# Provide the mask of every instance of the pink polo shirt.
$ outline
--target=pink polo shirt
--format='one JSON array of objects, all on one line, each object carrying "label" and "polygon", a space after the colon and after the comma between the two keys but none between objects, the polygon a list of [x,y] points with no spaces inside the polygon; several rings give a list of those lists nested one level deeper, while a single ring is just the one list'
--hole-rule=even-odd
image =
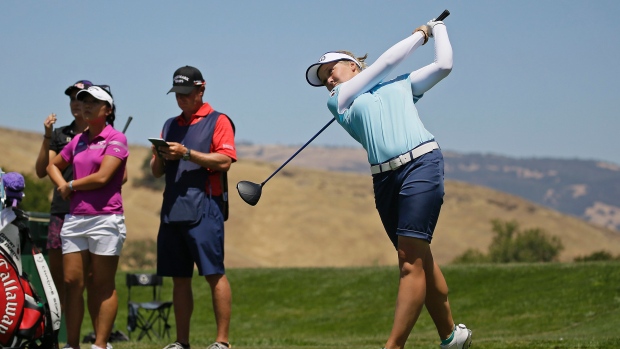
[{"label": "pink polo shirt", "polygon": [[105,155],[115,156],[123,161],[121,165],[107,184],[97,190],[76,191],[72,194],[70,204],[70,214],[77,215],[123,214],[121,191],[123,177],[129,152],[125,135],[108,124],[90,143],[87,132],[77,135],[60,153],[63,159],[74,167],[73,179],[80,179],[98,171]]}]

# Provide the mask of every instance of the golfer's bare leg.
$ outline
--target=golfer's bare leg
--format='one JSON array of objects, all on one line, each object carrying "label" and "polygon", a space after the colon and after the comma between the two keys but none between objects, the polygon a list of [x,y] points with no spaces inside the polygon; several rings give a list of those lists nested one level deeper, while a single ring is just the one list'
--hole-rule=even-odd
[{"label": "golfer's bare leg", "polygon": [[427,262],[430,249],[428,242],[420,239],[398,236],[398,253],[400,272],[400,280],[395,312],[394,322],[390,336],[384,348],[391,349],[399,349],[404,348],[407,339],[420,314],[424,304],[426,295],[426,287],[425,264]]},{"label": "golfer's bare leg", "polygon": [[84,315],[84,303],[83,294],[85,286],[84,278],[88,269],[89,262],[89,251],[84,251],[69,253],[63,255],[63,266],[65,290],[65,313],[62,315],[65,317],[67,334],[67,344],[73,348],[78,348],[80,345],[80,333],[82,322]]},{"label": "golfer's bare leg", "polygon": [[425,304],[428,311],[435,324],[439,335],[442,340],[448,338],[454,329],[454,324],[448,299],[448,286],[442,273],[438,265],[433,261],[432,264],[433,270],[426,273],[427,278],[426,281],[426,299]]},{"label": "golfer's bare leg", "polygon": [[92,267],[88,270],[88,274],[85,277],[86,299],[86,304],[91,318],[91,322],[94,330],[98,327],[97,323],[98,319],[99,307],[96,303],[96,300],[90,295],[95,294],[91,290],[93,286],[93,282]]},{"label": "golfer's bare leg", "polygon": [[106,348],[118,310],[118,297],[115,285],[115,277],[119,260],[119,256],[106,256],[91,254],[91,268],[92,274],[85,277],[91,279],[86,282],[91,284],[87,291],[91,300],[89,306],[95,314],[93,322],[96,325],[95,330],[96,336],[95,345],[101,348]]},{"label": "golfer's bare leg", "polygon": [[229,330],[231,314],[232,295],[230,285],[225,275],[210,275],[205,277],[211,288],[213,306],[217,329],[217,334],[216,341],[221,342],[228,342]]},{"label": "golfer's bare leg", "polygon": [[176,323],[177,341],[183,344],[189,344],[190,322],[193,310],[193,304],[192,279],[191,277],[173,277],[173,299],[175,318]]}]

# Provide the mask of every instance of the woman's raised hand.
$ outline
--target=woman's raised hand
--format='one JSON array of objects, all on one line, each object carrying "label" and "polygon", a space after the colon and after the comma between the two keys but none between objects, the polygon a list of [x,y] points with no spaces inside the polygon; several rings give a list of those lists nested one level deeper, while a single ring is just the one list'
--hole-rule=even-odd
[{"label": "woman's raised hand", "polygon": [[44,124],[45,132],[46,136],[51,136],[51,132],[53,129],[53,125],[57,120],[56,114],[52,113],[45,119]]}]

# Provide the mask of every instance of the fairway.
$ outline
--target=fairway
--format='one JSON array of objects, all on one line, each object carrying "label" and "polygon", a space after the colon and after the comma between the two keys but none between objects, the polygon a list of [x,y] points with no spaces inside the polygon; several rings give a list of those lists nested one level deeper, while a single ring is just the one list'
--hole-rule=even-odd
[{"label": "fairway", "polygon": [[[473,348],[618,348],[620,342],[620,262],[594,262],[590,263],[449,266],[442,268],[450,286],[450,299],[456,323],[463,322],[474,331]],[[234,348],[302,348],[306,349],[381,348],[390,331],[398,278],[397,267],[369,267],[365,268],[259,269],[230,269],[228,275],[233,291],[233,316],[231,326],[231,342]],[[194,277],[195,307],[192,323],[191,342],[193,348],[204,348],[213,341],[215,329],[210,297],[206,282],[201,277]],[[437,348],[439,341],[428,313],[424,310],[408,341],[407,348]],[[119,308],[115,329],[126,333],[126,300],[125,273],[118,273]],[[116,349],[134,348],[161,349],[167,342],[143,341],[113,343]],[[171,298],[172,281],[165,279],[164,298]],[[83,335],[91,331],[88,315],[83,324]]]}]

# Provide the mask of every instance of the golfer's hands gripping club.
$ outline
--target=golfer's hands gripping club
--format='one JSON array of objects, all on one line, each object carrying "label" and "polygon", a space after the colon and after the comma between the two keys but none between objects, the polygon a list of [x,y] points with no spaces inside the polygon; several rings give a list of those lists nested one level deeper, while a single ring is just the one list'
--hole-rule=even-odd
[{"label": "golfer's hands gripping club", "polygon": [[430,26],[429,37],[433,37],[433,30],[436,25],[440,24],[445,25],[443,22],[444,21],[438,21],[434,18],[426,24],[429,28]]},{"label": "golfer's hands gripping club", "polygon": [[425,42],[424,40],[423,45],[427,43],[428,39],[428,38],[433,36],[432,31],[434,27],[438,24],[443,24],[443,22],[442,22],[446,17],[450,15],[450,12],[446,9],[437,17],[432,19],[425,25],[419,26],[421,27],[416,28],[412,34],[418,31],[421,31],[425,37]]}]

